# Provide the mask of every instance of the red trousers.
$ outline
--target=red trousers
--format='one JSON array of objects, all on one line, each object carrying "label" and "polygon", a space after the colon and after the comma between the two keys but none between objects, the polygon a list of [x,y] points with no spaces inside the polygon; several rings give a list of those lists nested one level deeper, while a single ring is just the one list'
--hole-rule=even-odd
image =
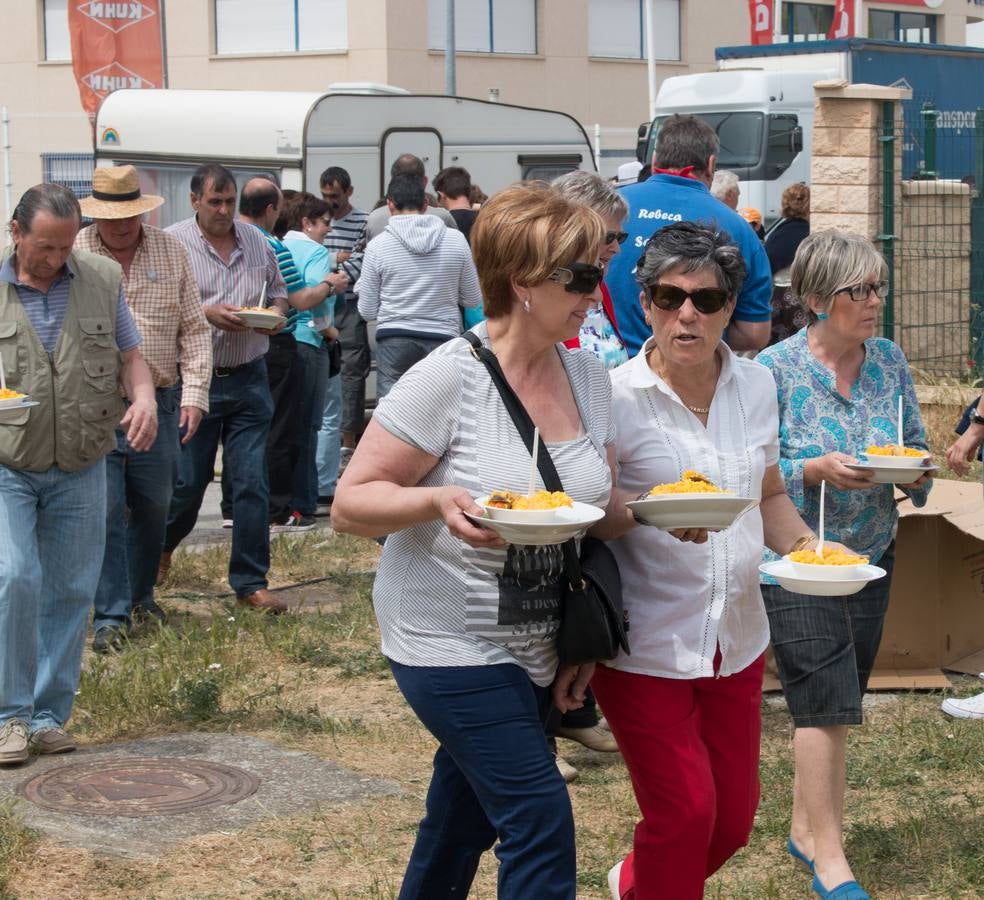
[{"label": "red trousers", "polygon": [[760,704],[764,657],[760,657],[743,671],[728,677],[681,680],[622,672],[599,664],[591,684],[626,762],[643,819],[635,827],[633,850],[623,863],[619,882],[622,900],[686,900],[703,898],[705,880],[749,840],[759,797]]}]

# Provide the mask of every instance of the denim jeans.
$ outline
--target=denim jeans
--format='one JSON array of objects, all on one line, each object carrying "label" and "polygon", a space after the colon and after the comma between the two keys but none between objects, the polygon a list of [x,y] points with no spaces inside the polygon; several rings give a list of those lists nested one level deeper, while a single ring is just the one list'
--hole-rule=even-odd
[{"label": "denim jeans", "polygon": [[210,412],[204,416],[196,434],[182,449],[177,482],[171,504],[164,545],[164,550],[171,551],[193,530],[207,486],[214,478],[214,465],[220,437],[223,442],[223,469],[228,468],[232,481],[233,521],[229,582],[238,597],[244,597],[266,587],[269,566],[268,481],[266,461],[266,445],[273,408],[264,359],[260,358],[224,376],[213,376],[209,393]]},{"label": "denim jeans", "polygon": [[317,437],[316,460],[318,479],[318,496],[330,497],[334,495],[340,463],[342,391],[342,375],[336,375],[328,380],[322,419]]},{"label": "denim jeans", "polygon": [[330,364],[329,353],[322,347],[317,347],[302,341],[297,341],[297,350],[300,374],[301,397],[298,409],[297,427],[299,438],[299,451],[293,474],[293,490],[292,509],[308,516],[315,514],[318,494],[317,437],[323,416]]},{"label": "denim jeans", "polygon": [[32,730],[63,726],[71,714],[80,668],[89,612],[99,578],[105,541],[106,495],[105,461],[75,472],[64,472],[55,466],[43,472],[28,472],[0,466],[0,677],[0,724],[15,717],[29,723]]},{"label": "denim jeans", "polygon": [[499,841],[496,851],[499,863],[498,900],[575,898],[575,851],[573,818],[569,796],[547,745],[542,724],[550,704],[549,689],[536,686],[519,666],[509,664],[466,667],[413,667],[390,662],[394,677],[410,706],[441,745],[436,754],[425,810],[399,896],[400,900],[440,900],[466,897],[483,852]]},{"label": "denim jeans", "polygon": [[341,429],[360,436],[364,428],[366,393],[366,381],[371,369],[371,357],[367,324],[359,314],[356,299],[348,299],[335,305],[335,326],[338,330],[342,353],[341,389],[343,397],[341,405]]},{"label": "denim jeans", "polygon": [[406,335],[392,335],[377,338],[376,350],[377,370],[377,399],[384,397],[400,377],[416,363],[425,357],[433,350],[450,340],[450,337],[425,338]]},{"label": "denim jeans", "polygon": [[170,387],[156,390],[158,431],[155,443],[148,451],[138,453],[131,450],[122,429],[116,431],[117,446],[106,458],[107,499],[106,550],[94,603],[94,629],[107,626],[121,627],[128,626],[132,609],[153,600],[154,588],[181,449],[178,427],[180,412],[180,387]]}]

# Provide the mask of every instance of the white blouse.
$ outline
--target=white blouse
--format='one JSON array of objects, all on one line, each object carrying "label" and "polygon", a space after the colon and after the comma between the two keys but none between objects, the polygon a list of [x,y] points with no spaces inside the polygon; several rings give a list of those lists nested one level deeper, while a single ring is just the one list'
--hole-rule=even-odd
[{"label": "white blouse", "polygon": [[[629,613],[631,655],[621,654],[607,665],[628,672],[683,679],[713,676],[715,651],[721,649],[720,675],[731,675],[747,667],[765,650],[770,634],[759,587],[758,568],[763,552],[763,527],[759,507],[753,508],[727,530],[711,534],[706,544],[684,543],[655,527],[637,526],[610,545],[620,565],[625,606]],[[618,467],[617,485],[636,496],[656,484],[677,481],[685,469],[696,469],[735,495],[760,499],[764,471],[779,459],[777,394],[771,371],[754,361],[738,357],[722,342],[717,350],[723,363],[705,428],[664,381],[651,370],[646,359],[649,340],[633,360],[611,372]]]}]

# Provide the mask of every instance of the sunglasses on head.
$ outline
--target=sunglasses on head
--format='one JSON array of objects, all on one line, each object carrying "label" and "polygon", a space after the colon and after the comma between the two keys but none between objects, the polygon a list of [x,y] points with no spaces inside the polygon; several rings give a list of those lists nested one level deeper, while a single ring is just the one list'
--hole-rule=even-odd
[{"label": "sunglasses on head", "polygon": [[547,280],[552,281],[563,286],[566,292],[581,294],[590,294],[596,290],[604,277],[604,270],[598,266],[587,263],[572,263],[565,267],[559,267],[547,276]]},{"label": "sunglasses on head", "polygon": [[679,287],[669,284],[658,283],[654,285],[641,285],[648,301],[660,309],[670,311],[679,309],[689,296],[697,312],[704,314],[713,314],[723,309],[729,298],[728,292],[720,288],[701,288],[689,292]]},{"label": "sunglasses on head", "polygon": [[620,245],[626,241],[629,235],[627,231],[607,231],[605,235],[604,242],[607,245],[616,242]]},{"label": "sunglasses on head", "polygon": [[877,297],[884,299],[888,294],[888,281],[882,280],[877,282],[863,283],[847,286],[834,291],[834,295],[845,293],[849,294],[853,302],[862,302],[867,300],[873,291]]}]

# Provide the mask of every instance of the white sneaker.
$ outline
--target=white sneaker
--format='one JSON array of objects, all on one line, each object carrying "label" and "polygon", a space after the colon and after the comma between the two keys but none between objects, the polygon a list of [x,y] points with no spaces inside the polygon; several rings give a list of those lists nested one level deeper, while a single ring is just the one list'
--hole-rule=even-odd
[{"label": "white sneaker", "polygon": [[619,890],[620,875],[623,861],[620,861],[608,871],[608,884],[611,894],[612,900],[621,900],[621,896]]},{"label": "white sneaker", "polygon": [[[943,712],[954,717],[968,719],[984,719],[984,692],[963,699],[949,698],[943,701],[941,708]],[[984,681],[984,672],[979,677]]]},{"label": "white sneaker", "polygon": [[555,762],[558,770],[566,783],[570,783],[576,780],[578,776],[578,772],[575,767],[559,756],[555,756]]},{"label": "white sneaker", "polygon": [[572,728],[559,727],[557,731],[557,736],[575,741],[590,749],[600,752],[618,752],[618,747],[613,735],[605,720],[601,719],[595,726]]},{"label": "white sneaker", "polygon": [[0,726],[0,765],[20,764],[28,760],[29,754],[28,748],[30,733],[29,727],[24,721],[17,719],[9,719]]},{"label": "white sneaker", "polygon": [[226,518],[222,520],[222,529],[233,529],[233,520]]}]

